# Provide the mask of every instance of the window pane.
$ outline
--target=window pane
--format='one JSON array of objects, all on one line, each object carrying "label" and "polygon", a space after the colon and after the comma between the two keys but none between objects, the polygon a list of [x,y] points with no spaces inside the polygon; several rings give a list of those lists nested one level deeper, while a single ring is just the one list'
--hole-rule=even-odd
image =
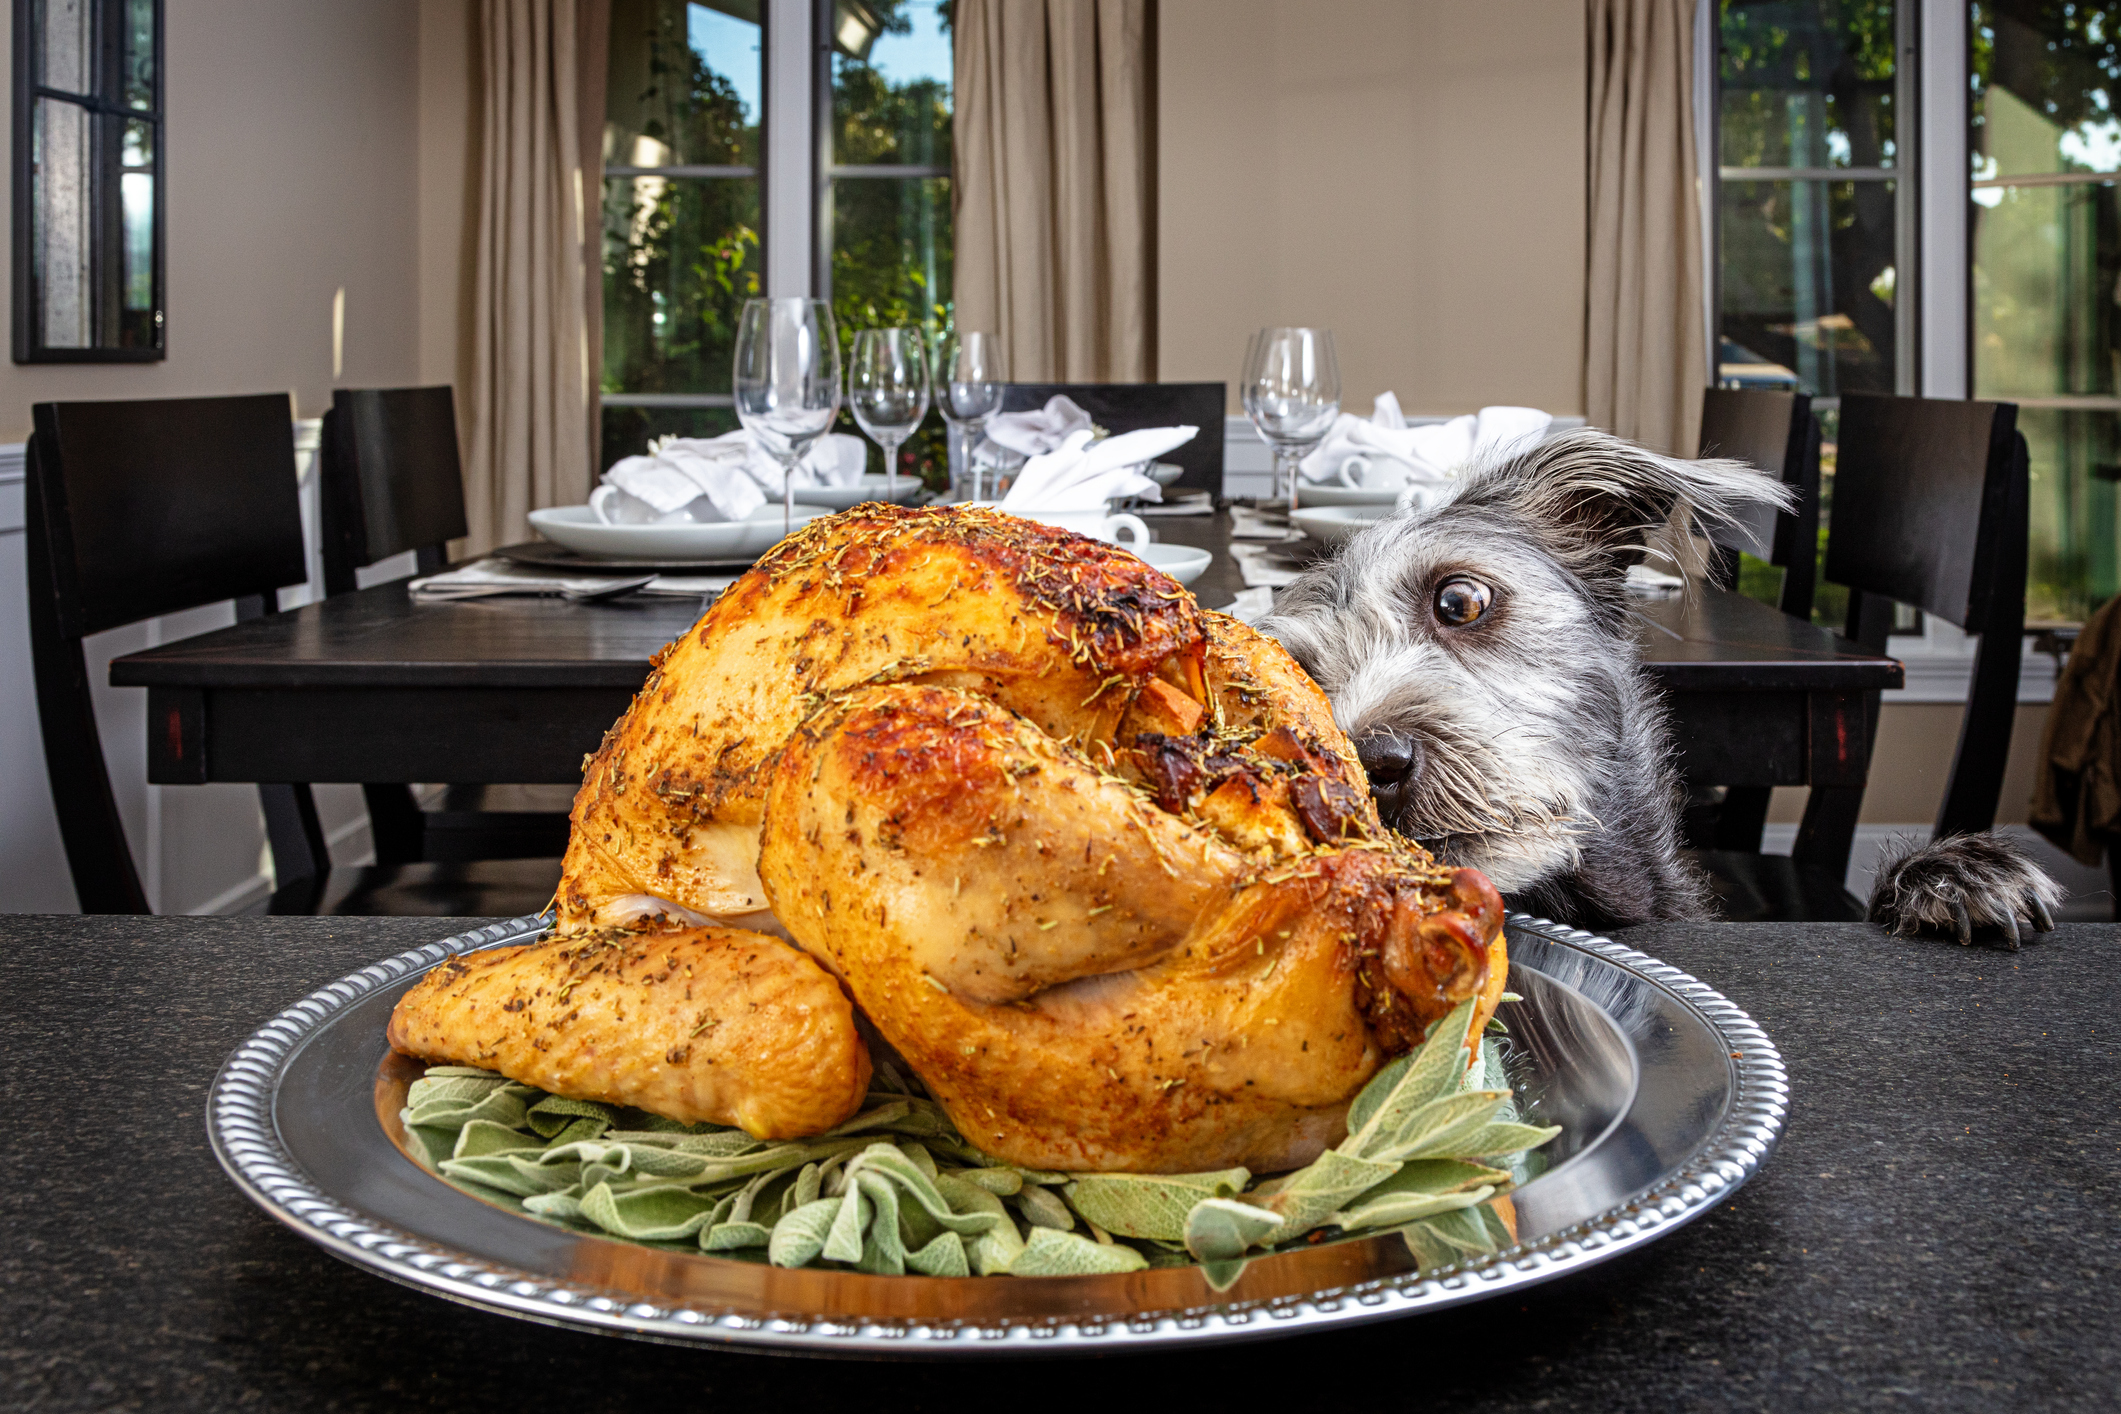
[{"label": "window pane", "polygon": [[1720,37],[1721,163],[1726,166],[1875,167],[1894,164],[1895,4],[1887,0],[1723,0]]},{"label": "window pane", "polygon": [[2117,525],[2116,477],[2121,475],[2116,433],[2121,417],[2112,412],[2020,409],[2018,424],[2030,451],[2030,554],[2026,612],[2028,622],[2081,622],[2095,606],[2112,597],[2121,587],[2116,565]]},{"label": "window pane", "polygon": [[750,179],[672,179],[642,176],[607,180],[604,255],[604,392],[729,394],[735,322],[743,300],[761,293],[757,181]]},{"label": "window pane", "polygon": [[1977,188],[1974,236],[1975,396],[2003,398],[2112,393],[2116,390],[2116,294],[2121,282],[2121,207],[2110,184]]},{"label": "window pane", "polygon": [[951,164],[952,40],[947,8],[936,0],[840,0],[836,6],[833,62],[833,162],[844,165],[897,164],[947,167]]},{"label": "window pane", "polygon": [[845,330],[901,326],[937,329],[947,318],[952,276],[951,203],[949,179],[840,178],[833,181],[833,302],[836,317]]},{"label": "window pane", "polygon": [[757,0],[720,0],[707,4],[670,0],[612,0],[604,154],[608,166],[710,165],[755,166],[759,160],[759,134],[762,115],[762,55]]},{"label": "window pane", "polygon": [[2121,171],[2121,116],[2115,111],[2121,95],[2121,54],[2117,54],[2116,16],[2109,7],[2084,5],[2001,5],[1980,2],[1972,6],[1971,57],[1973,87],[1971,136],[1976,179],[2069,171]]},{"label": "window pane", "polygon": [[154,45],[154,0],[125,0],[121,82],[123,86],[122,102],[132,108],[146,110],[154,108],[155,80]]},{"label": "window pane", "polygon": [[1894,184],[1890,182],[1747,182],[1727,180],[1720,183],[1720,374],[1741,382],[1798,387],[1822,397],[1846,392],[1894,392],[1895,380]]},{"label": "window pane", "polygon": [[605,405],[601,415],[601,465],[607,468],[622,457],[644,453],[652,439],[666,435],[707,438],[735,430],[739,423],[733,408],[648,408]]},{"label": "window pane", "polygon": [[35,19],[42,41],[39,53],[39,79],[45,86],[85,95],[94,93],[93,0],[38,0]]},{"label": "window pane", "polygon": [[32,137],[32,199],[35,216],[34,276],[37,281],[42,318],[41,343],[50,348],[86,348],[94,344],[91,252],[94,227],[91,184],[93,119],[85,108],[61,100],[39,99]]}]

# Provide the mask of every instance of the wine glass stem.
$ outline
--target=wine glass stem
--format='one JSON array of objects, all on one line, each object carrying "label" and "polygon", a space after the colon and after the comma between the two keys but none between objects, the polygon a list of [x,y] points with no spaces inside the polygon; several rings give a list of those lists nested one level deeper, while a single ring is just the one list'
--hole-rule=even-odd
[{"label": "wine glass stem", "polygon": [[878,439],[883,451],[886,470],[886,501],[896,504],[896,483],[897,449],[902,443],[903,439],[894,440],[887,434]]},{"label": "wine glass stem", "polygon": [[1292,512],[1297,509],[1298,464],[1302,449],[1285,445],[1278,445],[1275,449],[1276,466],[1275,487],[1275,497],[1284,501],[1288,510]]},{"label": "wine glass stem", "polygon": [[794,460],[784,462],[784,538],[792,531],[793,482]]}]

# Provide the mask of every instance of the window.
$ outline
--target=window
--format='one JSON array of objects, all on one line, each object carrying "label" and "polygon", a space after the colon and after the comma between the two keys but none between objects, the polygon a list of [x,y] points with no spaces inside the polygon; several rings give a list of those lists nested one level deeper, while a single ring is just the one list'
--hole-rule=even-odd
[{"label": "window", "polygon": [[2115,195],[2121,156],[2121,5],[2020,3],[1971,5],[1973,394],[2019,403],[2019,425],[2031,451],[2031,552],[2027,610],[2028,624],[2079,621],[2118,590],[2116,478],[2121,478],[2121,340],[2116,340],[2121,288],[2121,211]]},{"label": "window", "polygon": [[[1911,49],[1914,0],[1722,0],[1717,34],[1716,379],[1723,387],[1794,388],[1812,395],[1825,436],[1821,470],[1820,547],[1822,558],[1833,511],[1833,446],[1840,394],[1914,392],[1915,236],[1912,74],[1898,57]],[[1781,571],[1747,555],[1740,570],[1740,588],[1772,604],[1780,590]],[[1814,614],[1820,623],[1839,626],[1848,616],[1847,590],[1821,581]]]},{"label": "window", "polygon": [[603,462],[640,451],[658,434],[713,435],[736,426],[728,385],[737,316],[744,299],[761,294],[763,47],[757,0],[718,0],[710,4],[673,0],[613,0],[604,135],[604,253]]},{"label": "window", "polygon": [[13,358],[18,362],[151,361],[163,358],[162,13],[159,0],[15,0]]},{"label": "window", "polygon": [[[823,274],[846,348],[855,329],[912,325],[935,339],[949,323],[952,260],[950,187],[953,62],[951,0],[837,0],[832,5],[831,106],[824,229],[830,236],[830,261]],[[936,480],[947,479],[947,457],[940,418],[931,417],[901,451],[902,470]]]},{"label": "window", "polygon": [[[908,323],[937,333],[950,322],[951,0],[612,0],[605,143],[602,463],[638,452],[658,434],[710,435],[735,427],[728,382],[736,316],[744,299],[765,293],[830,298],[846,347],[856,329]],[[941,436],[931,427],[906,445],[912,470],[942,469]]]},{"label": "window", "polygon": [[1718,64],[1717,375],[1725,385],[1795,387],[1827,399],[1848,392],[1913,391],[1912,341],[1906,326],[1914,305],[1902,275],[1913,270],[1908,184],[1899,178],[1910,157],[1898,115],[1911,111],[1897,55],[1906,18],[1893,0],[1723,0]]}]

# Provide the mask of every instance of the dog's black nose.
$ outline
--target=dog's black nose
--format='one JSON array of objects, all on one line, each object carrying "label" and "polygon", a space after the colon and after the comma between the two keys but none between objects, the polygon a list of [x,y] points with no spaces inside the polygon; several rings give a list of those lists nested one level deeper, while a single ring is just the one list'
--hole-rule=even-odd
[{"label": "dog's black nose", "polygon": [[1358,756],[1374,790],[1380,794],[1400,788],[1418,774],[1421,761],[1421,747],[1415,739],[1395,733],[1373,732],[1362,737],[1356,744]]}]

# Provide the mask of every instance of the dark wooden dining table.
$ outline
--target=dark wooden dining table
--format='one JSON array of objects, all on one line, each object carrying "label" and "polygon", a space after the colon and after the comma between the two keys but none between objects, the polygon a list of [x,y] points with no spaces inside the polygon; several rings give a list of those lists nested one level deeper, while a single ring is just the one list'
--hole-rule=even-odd
[{"label": "dark wooden dining table", "polygon": [[654,1346],[531,1324],[404,1289],[338,1260],[254,1207],[217,1168],[207,1141],[206,1091],[229,1052],[284,1008],[345,974],[475,923],[473,919],[0,917],[0,996],[7,997],[1,1092],[13,1138],[0,1148],[0,1408],[25,1411],[538,1411],[987,1409],[1009,1414],[1206,1410],[1681,1411],[2111,1411],[2121,1384],[2121,1145],[2107,1099],[2121,1083],[2121,1040],[2111,1006],[2121,926],[2065,924],[2018,954],[1891,938],[1864,924],[1657,924],[1626,931],[1624,941],[1706,980],[1761,1023],[1789,1066],[1788,1130],[1755,1179],[1693,1223],[1609,1263],[1500,1299],[1319,1335],[1133,1357],[982,1365],[885,1365]]},{"label": "dark wooden dining table", "polygon": [[[158,784],[299,781],[569,784],[646,677],[651,656],[697,620],[699,599],[637,596],[597,605],[524,597],[422,603],[401,580],[113,660],[111,683],[148,689],[148,780]],[[1704,587],[1688,595],[1633,601],[1642,664],[1667,697],[1685,774],[1728,786],[1862,785],[1867,775],[1872,694],[1903,685],[1902,666],[1734,592]],[[1156,518],[1158,538],[1216,551],[1216,559],[1192,587],[1201,604],[1219,609],[1245,587],[1230,551],[1230,517]]]}]

